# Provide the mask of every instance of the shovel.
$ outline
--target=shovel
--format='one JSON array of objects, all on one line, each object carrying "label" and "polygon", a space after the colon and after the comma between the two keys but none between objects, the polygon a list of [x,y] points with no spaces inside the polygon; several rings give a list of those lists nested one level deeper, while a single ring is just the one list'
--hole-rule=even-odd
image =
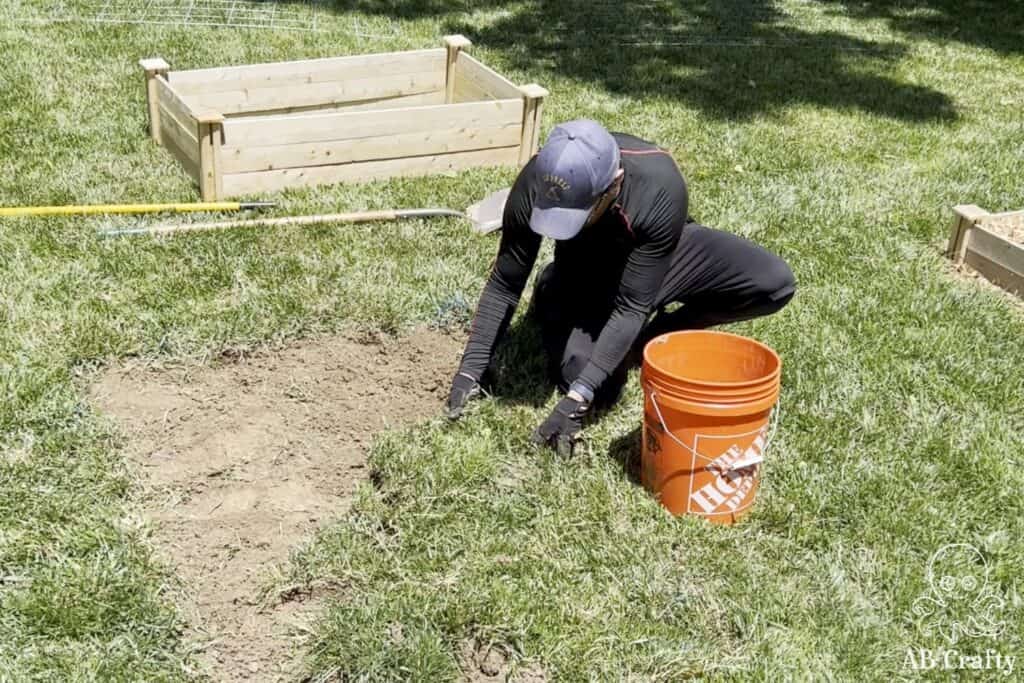
[{"label": "shovel", "polygon": [[489,233],[501,227],[503,211],[510,189],[506,188],[492,193],[463,211],[441,208],[417,209],[403,209],[285,217],[171,225],[109,230],[98,232],[101,237],[112,237],[130,235],[163,235],[184,232],[194,232],[246,227],[270,227],[321,224],[347,224],[433,217],[457,217],[469,220],[474,230],[481,233]]}]

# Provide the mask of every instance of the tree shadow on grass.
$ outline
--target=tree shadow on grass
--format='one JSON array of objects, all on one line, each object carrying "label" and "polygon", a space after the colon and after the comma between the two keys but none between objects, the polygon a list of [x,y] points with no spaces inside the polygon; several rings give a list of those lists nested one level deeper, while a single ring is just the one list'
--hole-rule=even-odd
[{"label": "tree shadow on grass", "polygon": [[[446,33],[464,33],[478,44],[501,51],[510,64],[545,83],[545,75],[594,82],[612,92],[638,98],[679,101],[717,119],[744,120],[798,104],[857,110],[910,122],[953,121],[957,115],[950,97],[934,89],[904,82],[889,74],[908,49],[897,43],[880,43],[828,31],[815,32],[784,23],[786,15],[768,0],[753,0],[744,3],[707,0],[654,0],[642,3],[529,0],[514,4],[487,2],[450,3],[434,0],[409,3],[338,0],[333,4],[337,11],[356,11],[407,19],[432,16],[443,18]],[[467,20],[467,10],[489,10],[487,20]]]},{"label": "tree shadow on grass", "polygon": [[[955,119],[956,114],[949,96],[925,86],[905,83],[885,74],[906,52],[905,46],[881,44],[832,32],[816,33],[774,23],[776,15],[767,3],[758,3],[758,12],[737,12],[735,3],[721,2],[664,4],[664,15],[628,16],[637,12],[637,5],[623,2],[621,13],[591,15],[592,24],[582,33],[571,29],[579,17],[587,16],[587,2],[546,4],[545,11],[522,11],[478,32],[466,24],[451,26],[452,31],[473,34],[481,44],[508,49],[508,57],[516,68],[533,72],[540,66],[562,76],[599,82],[610,92],[648,99],[675,100],[697,108],[713,118],[743,120],[800,103],[838,109],[856,109],[905,121],[920,122]],[[612,46],[621,25],[649,27],[648,31],[633,30],[625,39],[634,45]]]},{"label": "tree shadow on grass", "polygon": [[895,31],[915,37],[957,42],[993,50],[1005,54],[1024,54],[1024,3],[1016,2],[971,0],[919,0],[909,3],[896,3],[889,0],[824,0],[824,4],[832,6],[831,13],[867,20],[883,20]]},{"label": "tree shadow on grass", "polygon": [[488,389],[498,400],[515,405],[525,405],[535,408],[543,406],[556,388],[547,373],[547,361],[541,340],[540,328],[532,316],[526,315],[512,325],[496,349],[484,382]]}]

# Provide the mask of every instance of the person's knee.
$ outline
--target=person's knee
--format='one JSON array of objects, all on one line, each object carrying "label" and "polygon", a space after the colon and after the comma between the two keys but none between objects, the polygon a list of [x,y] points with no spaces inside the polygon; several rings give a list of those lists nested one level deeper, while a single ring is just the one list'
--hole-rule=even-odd
[{"label": "person's knee", "polygon": [[768,268],[761,271],[756,278],[757,299],[763,307],[771,312],[781,310],[794,297],[796,290],[796,279],[790,267],[783,259],[776,257]]}]

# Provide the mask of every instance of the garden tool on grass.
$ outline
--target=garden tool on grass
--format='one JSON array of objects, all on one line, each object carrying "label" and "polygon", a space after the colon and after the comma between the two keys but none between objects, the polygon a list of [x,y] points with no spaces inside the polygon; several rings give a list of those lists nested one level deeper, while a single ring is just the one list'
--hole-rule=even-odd
[{"label": "garden tool on grass", "polygon": [[511,189],[506,188],[490,194],[481,201],[462,211],[442,208],[386,210],[242,220],[143,227],[101,231],[99,235],[105,237],[129,235],[162,235],[183,232],[193,232],[245,227],[268,227],[325,224],[346,224],[433,217],[458,217],[468,219],[476,232],[488,233],[501,227],[504,205]]},{"label": "garden tool on grass", "polygon": [[253,202],[213,202],[146,204],[118,204],[22,207],[0,207],[0,217],[70,215],[121,214],[134,214],[168,212],[178,213],[197,212],[233,211],[269,208],[275,206],[276,202],[262,201]]}]

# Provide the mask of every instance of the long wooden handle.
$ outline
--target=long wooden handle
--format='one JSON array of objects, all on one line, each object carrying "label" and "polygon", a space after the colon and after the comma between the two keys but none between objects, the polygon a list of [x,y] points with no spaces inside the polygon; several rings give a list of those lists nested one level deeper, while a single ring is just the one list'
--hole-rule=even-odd
[{"label": "long wooden handle", "polygon": [[126,235],[157,235],[249,227],[273,227],[318,224],[346,224],[388,221],[413,218],[446,217],[467,218],[466,213],[450,209],[438,208],[410,209],[386,210],[274,218],[158,226],[113,230],[99,232],[100,236],[108,237]]},{"label": "long wooden handle", "polygon": [[257,226],[268,227],[339,223],[356,223],[394,220],[401,217],[400,212],[393,210],[287,217],[268,219],[254,219],[188,224],[156,226],[145,228],[107,231],[101,234],[106,236],[129,235],[159,235],[186,232],[193,232]]},{"label": "long wooden handle", "polygon": [[0,217],[33,216],[66,215],[123,214],[134,214],[168,212],[200,212],[233,211],[246,209],[267,208],[274,206],[274,202],[201,202],[195,203],[131,204],[75,205],[63,206],[7,207],[0,207]]}]

